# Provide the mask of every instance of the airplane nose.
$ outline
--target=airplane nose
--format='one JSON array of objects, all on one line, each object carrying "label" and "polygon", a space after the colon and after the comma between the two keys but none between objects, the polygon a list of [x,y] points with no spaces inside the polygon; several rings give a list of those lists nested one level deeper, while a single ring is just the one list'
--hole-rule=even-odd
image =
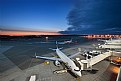
[{"label": "airplane nose", "polygon": [[82,76],[81,72],[78,72],[77,75],[81,77]]}]

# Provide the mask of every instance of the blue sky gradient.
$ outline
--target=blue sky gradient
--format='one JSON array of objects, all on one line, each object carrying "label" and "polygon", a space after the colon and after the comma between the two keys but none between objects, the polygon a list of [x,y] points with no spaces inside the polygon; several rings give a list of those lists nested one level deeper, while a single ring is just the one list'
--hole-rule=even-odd
[{"label": "blue sky gradient", "polygon": [[0,0],[0,10],[1,8],[0,15],[0,25],[2,29],[22,30],[35,31],[58,31],[67,29],[68,25],[67,26],[67,21],[66,19],[67,15],[73,6],[74,0]]}]

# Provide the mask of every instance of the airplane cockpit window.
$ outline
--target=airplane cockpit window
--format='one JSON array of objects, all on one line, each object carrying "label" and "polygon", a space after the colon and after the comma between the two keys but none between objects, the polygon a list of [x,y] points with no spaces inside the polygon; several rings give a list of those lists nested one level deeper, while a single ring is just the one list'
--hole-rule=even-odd
[{"label": "airplane cockpit window", "polygon": [[80,69],[74,69],[74,71],[80,71]]}]

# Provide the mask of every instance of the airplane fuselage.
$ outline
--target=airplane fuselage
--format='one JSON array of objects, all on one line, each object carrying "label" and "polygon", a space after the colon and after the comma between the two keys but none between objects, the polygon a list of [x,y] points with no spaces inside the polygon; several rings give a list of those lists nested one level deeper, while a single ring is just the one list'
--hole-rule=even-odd
[{"label": "airplane fuselage", "polygon": [[82,76],[81,73],[81,69],[80,71],[79,67],[77,67],[73,61],[69,58],[62,52],[57,48],[56,51],[57,54],[66,65],[73,73],[81,77]]}]

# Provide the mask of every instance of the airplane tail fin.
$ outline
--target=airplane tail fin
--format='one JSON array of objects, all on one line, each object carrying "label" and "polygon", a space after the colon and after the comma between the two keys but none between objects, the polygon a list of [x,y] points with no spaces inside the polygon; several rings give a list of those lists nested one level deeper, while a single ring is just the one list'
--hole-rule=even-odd
[{"label": "airplane tail fin", "polygon": [[70,41],[72,42],[73,41],[72,37]]},{"label": "airplane tail fin", "polygon": [[58,42],[56,40],[56,48],[52,49],[54,48],[48,48],[54,51],[57,49],[62,49],[64,47],[60,48],[58,46]]},{"label": "airplane tail fin", "polygon": [[37,58],[37,56],[36,51],[34,55],[35,56],[30,56],[33,58]]},{"label": "airplane tail fin", "polygon": [[56,47],[58,50],[58,42],[56,40]]}]

